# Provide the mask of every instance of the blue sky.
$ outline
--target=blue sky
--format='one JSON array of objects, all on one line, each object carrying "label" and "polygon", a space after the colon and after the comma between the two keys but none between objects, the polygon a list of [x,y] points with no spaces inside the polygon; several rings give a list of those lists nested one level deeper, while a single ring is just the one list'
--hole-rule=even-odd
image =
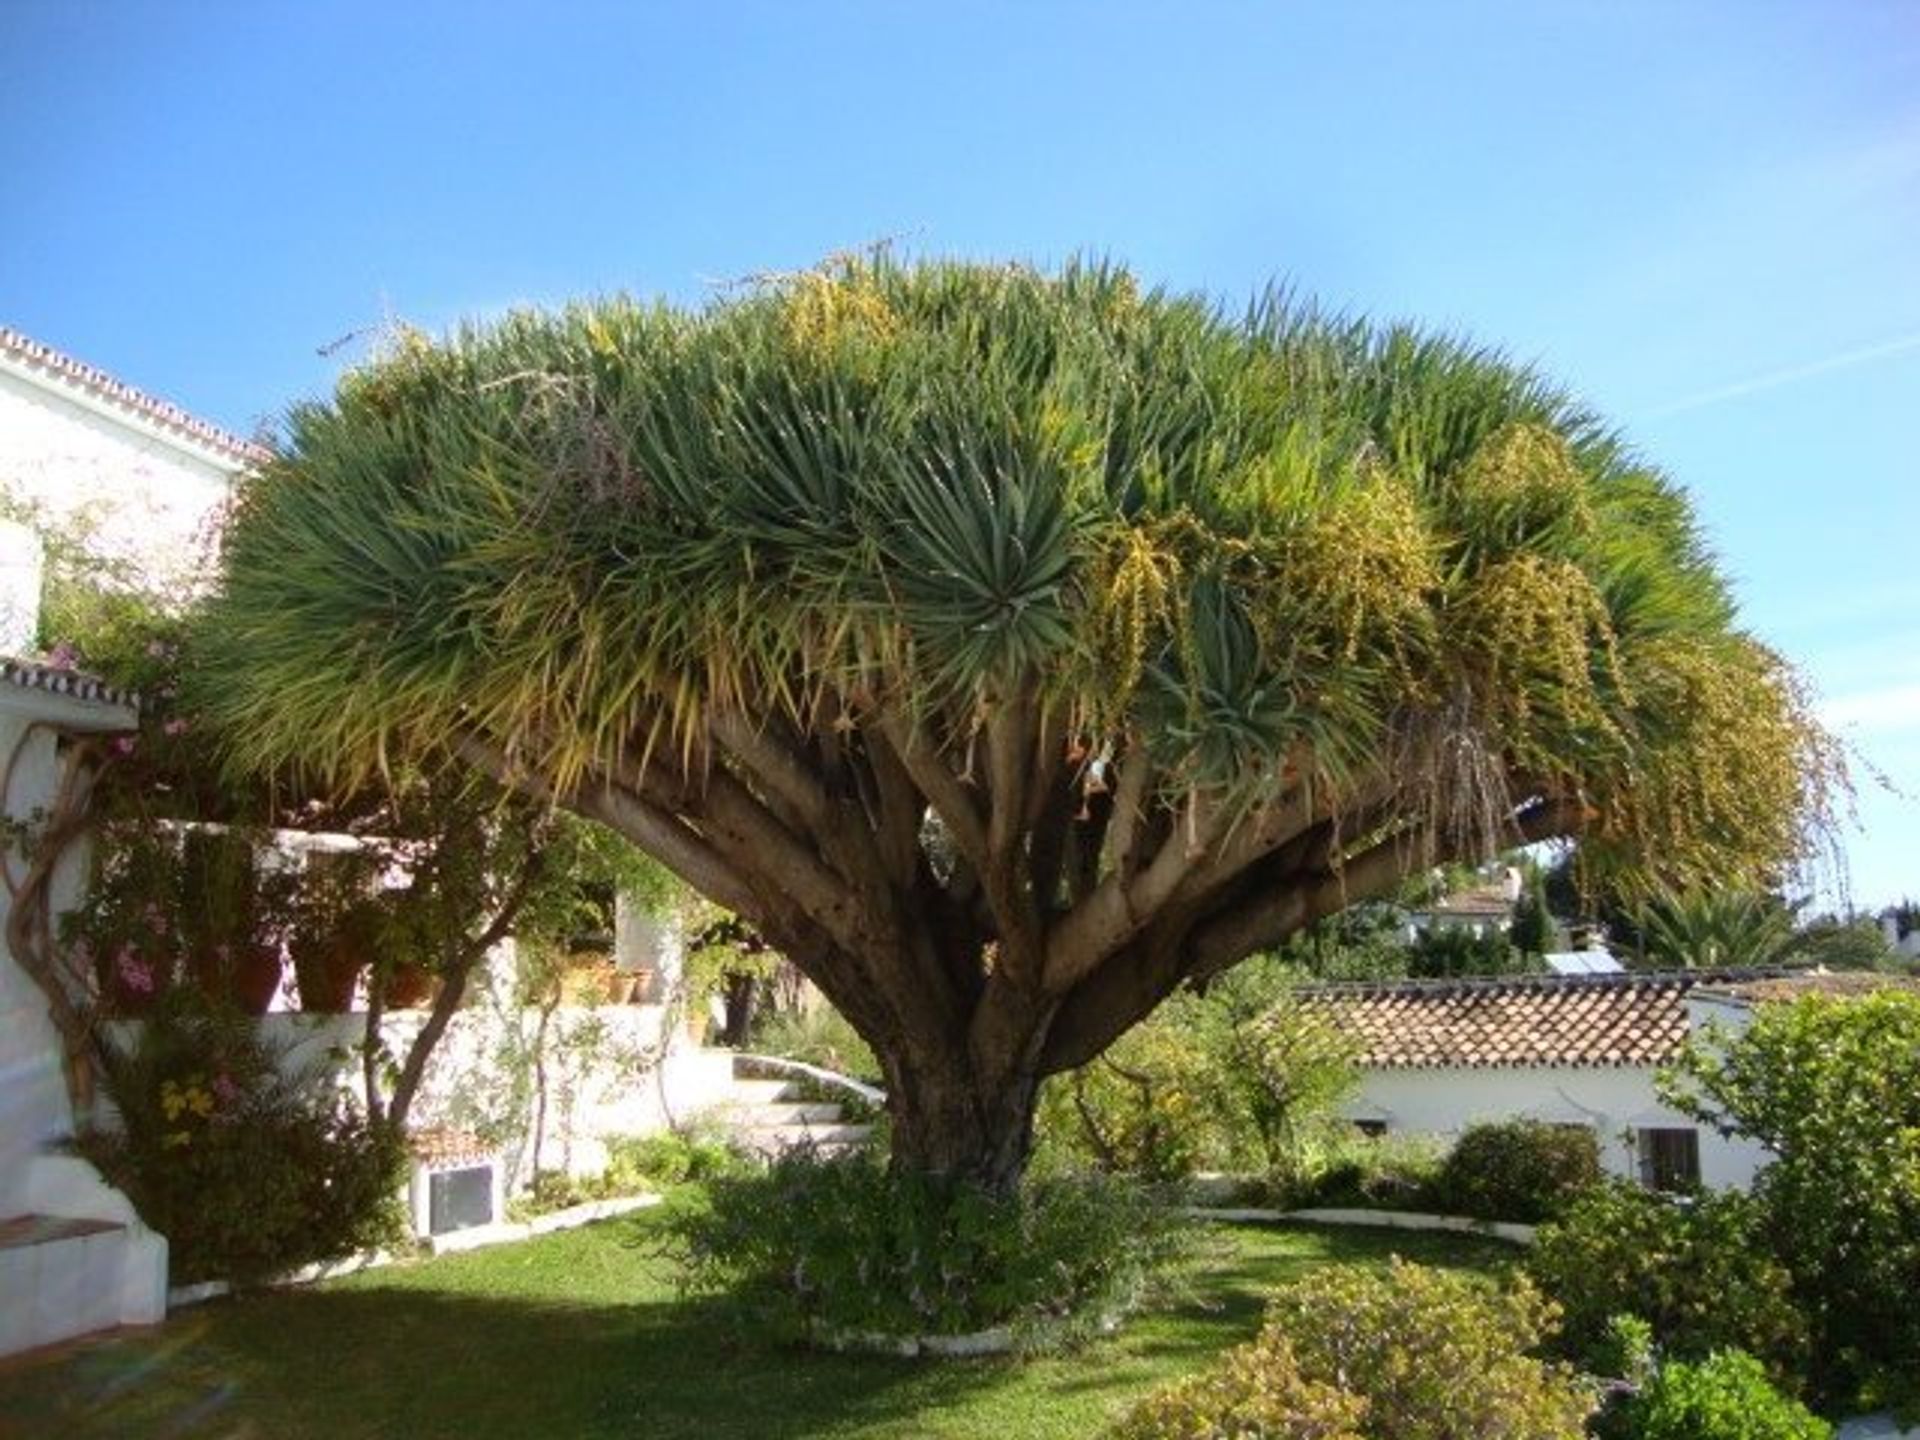
[{"label": "blue sky", "polygon": [[1463,4],[641,5],[0,0],[0,320],[243,431],[327,386],[356,345],[316,352],[391,315],[435,328],[465,314],[618,289],[698,301],[716,282],[892,235],[925,252],[1047,260],[1097,250],[1167,283],[1238,297],[1275,276],[1343,306],[1454,326],[1539,364],[1584,394],[1692,491],[1755,629],[1806,667],[1837,726],[1904,796],[1862,778],[1861,831],[1849,843],[1857,902],[1920,894],[1920,3],[1855,0]]}]

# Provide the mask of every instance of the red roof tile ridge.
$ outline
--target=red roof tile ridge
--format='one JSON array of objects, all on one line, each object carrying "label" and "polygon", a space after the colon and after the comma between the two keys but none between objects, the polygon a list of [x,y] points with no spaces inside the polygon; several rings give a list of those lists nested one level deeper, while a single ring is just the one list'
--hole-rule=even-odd
[{"label": "red roof tile ridge", "polygon": [[117,379],[107,372],[5,326],[0,326],[0,350],[48,371],[91,394],[135,412],[164,427],[179,431],[245,464],[259,463],[271,457],[268,447],[240,437],[173,404]]},{"label": "red roof tile ridge", "polygon": [[1297,986],[1294,995],[1309,998],[1390,997],[1418,998],[1466,993],[1499,993],[1503,991],[1585,992],[1661,988],[1692,989],[1717,985],[1791,977],[1809,973],[1807,967],[1779,966],[1697,968],[1693,969],[1624,971],[1616,973],[1465,975],[1449,977],[1410,977],[1376,980],[1316,981]]}]

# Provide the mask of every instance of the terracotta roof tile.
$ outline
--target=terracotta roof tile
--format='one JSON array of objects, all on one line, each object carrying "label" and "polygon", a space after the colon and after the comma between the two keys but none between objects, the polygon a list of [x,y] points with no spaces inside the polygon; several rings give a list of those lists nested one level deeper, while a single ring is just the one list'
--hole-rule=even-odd
[{"label": "terracotta roof tile", "polygon": [[1362,1065],[1383,1068],[1478,1068],[1512,1066],[1639,1066],[1666,1063],[1689,1034],[1687,996],[1693,990],[1786,977],[1783,971],[1720,971],[1484,977],[1308,987],[1299,993],[1302,1002],[1327,1011],[1338,1026],[1360,1040]]},{"label": "terracotta roof tile", "polygon": [[1724,996],[1744,1001],[1763,1002],[1787,1001],[1813,994],[1841,998],[1853,998],[1892,988],[1920,991],[1920,976],[1851,971],[1814,971],[1797,974],[1745,979],[1701,986],[1702,996]]},{"label": "terracotta roof tile", "polygon": [[45,372],[78,389],[167,429],[194,439],[244,466],[270,458],[271,451],[119,380],[106,372],[7,327],[0,326],[0,352]]}]

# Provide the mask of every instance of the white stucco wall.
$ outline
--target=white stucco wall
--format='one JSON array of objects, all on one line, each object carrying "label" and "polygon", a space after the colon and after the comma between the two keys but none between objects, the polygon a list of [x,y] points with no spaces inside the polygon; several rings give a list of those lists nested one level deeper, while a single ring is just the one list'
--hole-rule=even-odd
[{"label": "white stucco wall", "polygon": [[0,493],[27,502],[62,528],[88,528],[104,554],[131,566],[136,574],[162,590],[192,584],[202,575],[211,553],[212,525],[241,462],[227,450],[143,418],[139,413],[91,396],[9,356],[0,353]]},{"label": "white stucco wall", "polygon": [[1655,1090],[1653,1067],[1568,1067],[1370,1069],[1363,1072],[1362,1086],[1345,1111],[1355,1119],[1385,1120],[1390,1132],[1412,1132],[1450,1138],[1475,1122],[1527,1118],[1556,1123],[1581,1123],[1593,1128],[1608,1172],[1633,1179],[1638,1170],[1633,1130],[1645,1127],[1700,1128],[1701,1181],[1711,1187],[1747,1187],[1767,1153],[1752,1142],[1725,1139],[1662,1104]]},{"label": "white stucco wall", "polygon": [[[605,1136],[653,1133],[678,1125],[727,1100],[732,1084],[732,1053],[704,1050],[680,1033],[663,1036],[667,1009],[656,1004],[560,1005],[547,1016],[544,1048],[547,1098],[537,1167],[579,1174],[595,1174],[606,1165]],[[499,1143],[510,1187],[529,1183],[536,1165],[532,1139],[536,1121],[532,1057],[542,1018],[539,1009],[517,1005],[511,995],[512,949],[510,940],[499,947],[474,985],[474,1000],[456,1014],[434,1052],[410,1117],[411,1128],[448,1127],[480,1134]],[[284,1011],[262,1017],[262,1036],[280,1052],[283,1072],[309,1075],[358,1099],[363,1092],[358,1048],[364,1034],[364,1014],[323,1015]],[[397,1063],[427,1017],[424,1009],[389,1013],[383,1024],[383,1042]]]},{"label": "white stucco wall", "polygon": [[[60,1038],[47,1011],[46,998],[4,945],[0,945],[0,1217],[21,1212],[24,1203],[14,1191],[25,1184],[30,1161],[49,1143],[72,1134],[73,1118],[62,1075]],[[5,805],[9,820],[28,820],[53,801],[62,762],[54,732],[35,723],[57,721],[85,728],[106,728],[133,718],[118,706],[90,705],[0,681],[0,768],[17,752]],[[80,898],[87,858],[79,847],[73,848],[55,874],[53,896],[56,914],[71,908]],[[10,893],[0,886],[0,934],[10,908]],[[11,851],[6,861],[18,875],[23,861]]]}]

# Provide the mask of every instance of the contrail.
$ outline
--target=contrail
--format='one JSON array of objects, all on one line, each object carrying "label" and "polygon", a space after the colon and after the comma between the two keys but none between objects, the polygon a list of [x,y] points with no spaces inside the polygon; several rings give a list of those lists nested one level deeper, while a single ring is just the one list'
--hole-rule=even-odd
[{"label": "contrail", "polygon": [[1809,363],[1760,375],[1749,379],[1699,393],[1646,412],[1646,418],[1659,418],[1693,410],[1758,392],[1775,388],[1828,372],[1867,363],[1920,349],[1920,332],[1834,355]]}]

